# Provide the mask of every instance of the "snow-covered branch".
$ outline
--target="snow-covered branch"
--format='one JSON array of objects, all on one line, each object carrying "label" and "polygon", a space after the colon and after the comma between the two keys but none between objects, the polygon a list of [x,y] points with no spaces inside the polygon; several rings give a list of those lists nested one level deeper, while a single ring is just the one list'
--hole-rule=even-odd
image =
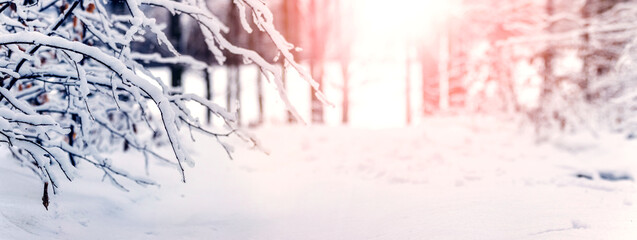
[{"label": "snow-covered branch", "polygon": [[[202,30],[208,48],[221,64],[225,61],[222,50],[241,56],[248,62],[253,62],[276,84],[280,95],[290,110],[300,119],[284,90],[281,68],[252,50],[239,47],[224,37],[225,32],[242,30],[252,32],[250,28],[230,29],[200,1],[130,0],[123,2],[125,11],[115,14],[111,9],[116,2],[94,0],[60,1],[26,1],[0,1],[0,141],[8,146],[19,161],[31,164],[42,180],[57,188],[56,172],[60,172],[71,181],[76,175],[76,164],[86,162],[104,171],[104,177],[111,180],[115,185],[122,188],[121,179],[129,179],[140,184],[155,184],[152,180],[135,176],[113,165],[104,152],[113,148],[112,143],[122,143],[124,148],[139,151],[146,156],[178,167],[184,182],[186,180],[183,164],[193,165],[180,134],[183,127],[200,131],[214,137],[229,152],[229,147],[218,138],[236,134],[234,127],[235,115],[223,108],[199,96],[185,94],[164,84],[160,79],[140,77],[151,73],[139,63],[150,62],[187,65],[194,69],[206,68],[207,64],[179,52],[163,31],[163,25],[146,13],[155,8],[163,8],[172,13],[191,17]],[[267,33],[289,65],[298,71],[314,88],[319,89],[308,72],[295,62],[290,51],[294,49],[274,27],[272,14],[262,1],[238,0],[234,4],[241,9],[250,8],[251,15],[241,14],[241,22],[246,22],[251,17],[261,31]],[[220,131],[201,126],[189,113],[186,102],[198,103],[226,122],[225,129]],[[138,52],[132,43],[144,43],[150,41],[164,47],[173,55],[165,56]],[[156,141],[164,137],[171,146],[173,157],[162,156],[154,150]],[[153,116],[150,109],[158,109],[159,116]]]}]

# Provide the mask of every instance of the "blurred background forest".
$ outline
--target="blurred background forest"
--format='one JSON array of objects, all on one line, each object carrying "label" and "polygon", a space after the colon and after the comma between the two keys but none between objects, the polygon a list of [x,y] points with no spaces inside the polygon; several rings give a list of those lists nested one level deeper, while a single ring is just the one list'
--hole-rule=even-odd
[{"label": "blurred background forest", "polygon": [[[19,164],[0,164],[0,239],[508,239],[633,239],[637,234],[636,142],[637,122],[637,0],[218,0],[74,1],[52,0],[31,10],[50,8],[47,13],[67,31],[82,38],[91,29],[77,23],[103,3],[109,3],[101,18],[90,18],[100,25],[115,18],[110,42],[134,32],[135,40],[120,45],[92,45],[115,61],[129,59],[116,70],[84,60],[92,79],[103,80],[114,72],[126,72],[140,90],[155,89],[149,107],[119,107],[117,101],[135,103],[127,91],[117,96],[113,82],[90,88],[112,90],[90,100],[103,109],[105,125],[93,119],[87,102],[74,109],[79,115],[63,113],[60,118],[71,125],[70,132],[54,130],[59,142],[89,153],[63,149],[69,160],[82,158],[87,165],[60,167],[59,180],[66,169],[81,171],[74,186],[63,185],[63,194],[48,193],[50,175],[36,172],[43,167],[56,165],[42,146],[56,148],[42,143],[40,129],[50,125],[28,121],[37,132],[23,127],[22,121],[12,121],[14,134],[32,136],[30,148],[11,144],[4,156],[15,156]],[[55,65],[42,69],[56,73],[58,67],[68,68],[60,81],[74,78],[78,65],[75,57],[59,58],[47,55]],[[22,41],[25,46],[45,37],[51,45],[77,41],[8,31],[3,38],[36,36]],[[295,61],[307,68],[328,100],[319,99],[304,71],[295,71]],[[60,96],[61,100],[89,98],[80,91],[58,90],[43,96]],[[0,16],[20,18],[18,5],[7,2]],[[161,34],[148,30],[156,21],[176,50],[159,43]],[[200,15],[214,21],[197,22],[203,1],[213,14]],[[282,92],[273,81],[279,66],[284,71]],[[142,80],[162,81],[176,88],[156,87]],[[181,161],[193,167],[185,153],[196,156],[196,167],[182,168]],[[75,6],[78,18],[66,21],[62,11],[72,12]],[[222,108],[193,99],[193,94],[211,100]],[[297,118],[286,105],[286,95],[301,117]],[[4,25],[11,31],[22,28],[20,21]],[[138,7],[146,16],[133,16],[130,6]],[[287,48],[275,31],[280,31],[293,47]],[[30,161],[34,151],[48,164]],[[55,100],[38,108],[66,106]],[[25,85],[23,98],[31,97],[32,85]],[[82,146],[75,136],[96,141]],[[192,140],[184,145],[171,141],[179,137]],[[19,56],[7,57],[7,66],[13,66]],[[119,184],[119,177],[140,184]],[[85,131],[79,126],[93,126],[100,131]],[[104,181],[110,181],[115,188],[103,188]],[[83,86],[78,69],[76,86]],[[109,112],[124,111],[120,119]],[[93,162],[84,155],[96,157],[106,155]],[[185,3],[179,8],[169,7],[176,2]],[[286,54],[293,48],[294,62]],[[0,120],[14,114],[6,110]],[[208,124],[205,128],[189,116]],[[134,24],[151,23],[143,29]],[[157,159],[158,168],[148,168]]]},{"label": "blurred background forest", "polygon": [[[505,114],[519,117],[541,136],[558,132],[588,131],[593,134],[600,129],[630,133],[634,108],[633,87],[637,2],[624,0],[516,0],[508,1],[486,0],[418,1],[338,0],[267,0],[277,27],[292,45],[298,46],[295,58],[308,68],[333,106],[322,104],[312,93],[309,84],[288,80],[298,78],[298,74],[289,72],[286,76],[288,90],[294,104],[306,121],[318,124],[342,124],[366,127],[393,127],[411,124],[427,116],[439,114],[474,113]],[[294,122],[257,68],[240,58],[228,55],[224,65],[206,69],[188,69],[178,65],[160,70],[169,75],[173,86],[183,86],[185,91],[204,95],[231,110],[238,110],[242,126],[255,126],[265,123]],[[228,0],[209,0],[208,5],[229,27],[228,38],[275,61],[283,62],[265,34],[252,23],[242,24],[238,16],[248,13],[249,9],[241,9]],[[201,31],[185,18],[159,11],[152,14],[166,23],[166,30],[175,46],[205,63],[221,63],[206,49]],[[138,46],[143,49],[168,52],[160,46]],[[162,63],[147,63],[158,66]]]}]

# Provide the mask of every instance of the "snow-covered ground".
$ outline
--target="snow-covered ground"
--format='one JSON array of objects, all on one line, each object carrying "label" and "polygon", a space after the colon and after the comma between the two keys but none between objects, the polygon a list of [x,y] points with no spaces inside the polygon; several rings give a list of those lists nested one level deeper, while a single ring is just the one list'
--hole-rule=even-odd
[{"label": "snow-covered ground", "polygon": [[[200,137],[190,147],[198,159],[196,167],[187,169],[187,184],[180,183],[178,171],[169,167],[151,165],[150,174],[162,184],[160,188],[127,184],[131,192],[120,191],[108,183],[100,182],[100,175],[85,164],[80,166],[82,177],[74,182],[63,184],[60,193],[54,196],[48,212],[41,204],[42,185],[28,171],[7,160],[0,167],[0,239],[387,239],[635,239],[637,235],[637,194],[634,180],[637,143],[624,140],[621,136],[605,135],[596,139],[588,136],[568,137],[537,145],[531,135],[509,122],[492,118],[436,117],[413,127],[375,130],[342,127],[268,126],[254,131],[270,155],[237,144],[234,160],[228,159],[218,145]],[[120,162],[128,162],[142,172],[143,162],[140,157],[117,154]]]}]

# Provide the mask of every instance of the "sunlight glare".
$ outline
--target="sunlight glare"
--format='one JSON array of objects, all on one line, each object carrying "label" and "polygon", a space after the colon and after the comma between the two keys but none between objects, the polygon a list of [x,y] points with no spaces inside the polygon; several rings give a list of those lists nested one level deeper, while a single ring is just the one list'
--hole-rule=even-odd
[{"label": "sunlight glare", "polygon": [[[357,46],[361,49],[358,51],[367,54],[373,54],[382,58],[390,58],[396,54],[397,48],[404,48],[406,44],[411,44],[418,41],[433,41],[439,37],[441,30],[445,28],[445,22],[453,16],[457,16],[461,15],[461,6],[459,2],[455,0],[444,1],[426,0],[399,0],[393,1],[389,5],[387,1],[375,0],[358,0],[357,3],[359,11],[356,21],[359,36],[363,36],[364,41],[360,42],[366,46]],[[378,46],[384,46],[380,50]]]},{"label": "sunlight glare", "polygon": [[[455,1],[415,0],[396,0],[389,4],[385,1],[377,0],[364,0],[358,2],[362,7],[361,21],[360,25],[366,28],[370,28],[375,29],[378,34],[403,37],[431,33],[451,15],[460,12],[460,4]],[[378,31],[379,29],[384,31]]]}]

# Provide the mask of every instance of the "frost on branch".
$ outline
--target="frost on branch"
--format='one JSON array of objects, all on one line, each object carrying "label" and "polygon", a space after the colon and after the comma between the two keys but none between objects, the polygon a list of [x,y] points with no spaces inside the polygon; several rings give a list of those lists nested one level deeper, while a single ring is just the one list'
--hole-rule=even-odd
[{"label": "frost on branch", "polygon": [[[0,101],[0,140],[23,165],[30,167],[41,179],[55,190],[60,182],[55,176],[63,176],[71,181],[76,175],[75,165],[84,162],[102,170],[105,178],[122,188],[121,179],[128,179],[143,185],[155,184],[152,180],[132,175],[114,165],[103,153],[114,143],[123,143],[128,148],[141,152],[147,159],[155,159],[178,167],[185,182],[183,164],[193,164],[178,133],[183,128],[201,131],[218,139],[233,134],[234,115],[217,105],[201,97],[182,93],[167,86],[155,78],[148,79],[140,77],[140,73],[150,74],[138,61],[152,61],[171,64],[188,64],[197,69],[206,68],[205,64],[180,54],[162,31],[164,27],[145,13],[159,7],[192,19],[202,30],[208,48],[221,64],[225,58],[220,50],[226,50],[256,64],[276,85],[280,95],[290,110],[298,117],[284,91],[281,68],[266,60],[254,51],[236,46],[223,36],[226,31],[253,31],[249,28],[229,29],[200,1],[132,0],[124,1],[126,11],[121,14],[109,13],[109,1],[99,0],[29,0],[0,1]],[[242,9],[249,9],[249,14],[242,14],[241,18],[252,18],[260,30],[269,36],[289,65],[297,70],[312,86],[317,87],[307,72],[295,62],[290,52],[293,48],[272,25],[273,16],[264,3],[254,0],[234,0],[235,5]],[[225,132],[217,133],[203,127],[189,113],[186,102],[195,102],[209,109],[227,123]],[[130,45],[147,41],[164,46],[173,54],[164,58],[158,54],[144,54],[136,52]],[[164,136],[172,149],[173,156],[162,156],[153,150],[152,139]],[[153,108],[159,109],[159,116],[150,116]]]}]

